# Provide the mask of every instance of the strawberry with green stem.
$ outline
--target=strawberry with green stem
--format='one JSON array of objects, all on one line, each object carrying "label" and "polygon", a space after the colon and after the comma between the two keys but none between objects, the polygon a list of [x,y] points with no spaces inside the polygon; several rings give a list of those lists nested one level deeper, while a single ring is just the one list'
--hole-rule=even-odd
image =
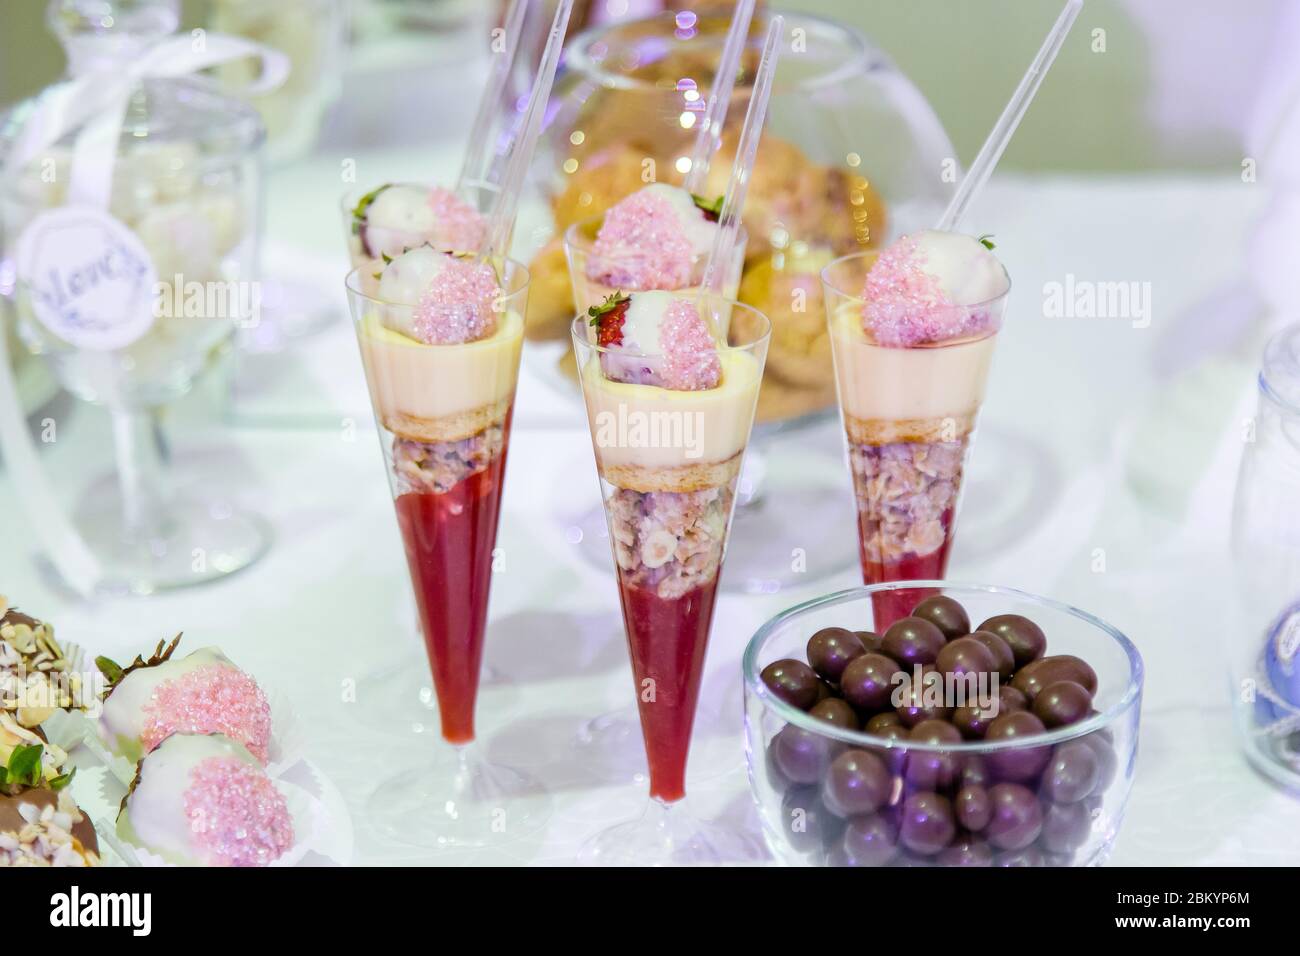
[{"label": "strawberry with green stem", "polygon": [[598,346],[605,348],[617,347],[623,343],[623,328],[630,303],[630,296],[617,291],[608,296],[602,305],[589,307],[590,325],[596,328]]}]

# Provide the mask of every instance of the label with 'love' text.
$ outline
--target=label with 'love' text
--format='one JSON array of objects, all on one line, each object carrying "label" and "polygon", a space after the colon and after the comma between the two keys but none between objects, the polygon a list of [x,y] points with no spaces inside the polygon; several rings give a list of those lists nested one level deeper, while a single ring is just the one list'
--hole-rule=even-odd
[{"label": "label with 'love' text", "polygon": [[37,319],[52,333],[76,348],[105,351],[125,347],[146,333],[154,321],[153,298],[157,273],[147,249],[129,228],[103,210],[90,206],[65,206],[39,213],[19,236],[16,252],[17,274]]}]

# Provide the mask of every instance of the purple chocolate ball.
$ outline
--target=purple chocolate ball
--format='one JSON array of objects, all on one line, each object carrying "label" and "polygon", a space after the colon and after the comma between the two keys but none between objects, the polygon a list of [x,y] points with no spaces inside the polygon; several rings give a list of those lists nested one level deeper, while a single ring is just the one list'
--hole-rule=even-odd
[{"label": "purple chocolate ball", "polygon": [[1042,809],[1035,794],[1025,786],[1013,783],[998,783],[990,789],[989,794],[992,804],[992,816],[984,831],[985,835],[993,845],[1002,850],[1018,850],[1027,847],[1037,839],[1042,829],[1043,818]]}]

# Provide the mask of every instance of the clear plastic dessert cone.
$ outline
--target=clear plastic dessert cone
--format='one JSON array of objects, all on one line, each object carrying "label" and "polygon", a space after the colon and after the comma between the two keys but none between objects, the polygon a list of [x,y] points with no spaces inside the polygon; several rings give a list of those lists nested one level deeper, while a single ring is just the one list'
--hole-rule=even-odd
[{"label": "clear plastic dessert cone", "polygon": [[[428,293],[414,306],[380,298],[360,269],[349,274],[347,286],[388,479],[426,645],[443,739],[461,749],[475,740],[474,717],[482,662],[493,561],[529,279],[527,269],[511,260],[490,262],[498,288],[490,316],[473,318],[487,325],[481,336],[449,344],[431,344],[419,333],[427,315]],[[452,787],[456,780],[429,767],[426,774],[381,787],[371,804],[373,821],[399,838],[426,845],[479,845],[497,838],[486,802],[479,813],[465,805],[481,792],[500,806],[500,788]],[[522,773],[509,771],[513,792],[522,797],[533,790]],[[503,777],[476,758],[464,763],[496,780]],[[415,821],[402,807],[415,801],[429,810]],[[452,315],[463,303],[441,304],[442,316]],[[515,814],[520,819],[544,820],[544,814]]]},{"label": "clear plastic dessert cone", "polygon": [[[875,252],[846,256],[827,265],[822,274],[838,394],[857,509],[860,557],[864,584],[943,578],[955,533],[963,480],[1006,300],[1006,291],[995,299],[963,308],[976,318],[962,334],[918,345],[879,342],[863,329],[865,277],[878,256]],[[901,601],[890,591],[873,596],[877,625],[882,628],[909,614],[917,599],[911,592]]]},{"label": "clear plastic dessert cone", "polygon": [[[742,460],[752,425],[770,328],[768,320],[758,311],[736,303],[654,292],[656,304],[694,309],[714,333],[698,353],[649,354],[597,342],[584,315],[574,320],[572,334],[608,523],[653,799],[669,805],[685,797],[685,773],[708,640]],[[667,387],[668,368],[710,366],[711,385],[695,388]],[[730,327],[725,338],[715,332],[723,321]]]}]

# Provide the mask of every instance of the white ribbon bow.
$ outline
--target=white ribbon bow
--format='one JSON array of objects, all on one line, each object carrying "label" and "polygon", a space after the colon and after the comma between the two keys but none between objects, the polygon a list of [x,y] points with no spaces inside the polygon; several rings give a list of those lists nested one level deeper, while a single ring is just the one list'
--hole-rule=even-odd
[{"label": "white ribbon bow", "polygon": [[129,61],[89,71],[50,89],[40,100],[36,112],[25,123],[6,160],[6,178],[17,174],[24,166],[71,131],[80,129],[75,141],[69,191],[69,204],[88,204],[107,208],[112,186],[112,174],[124,117],[130,97],[142,79],[175,78],[229,62],[253,57],[261,61],[262,73],[257,80],[237,92],[243,95],[257,95],[280,87],[289,73],[289,59],[277,50],[234,36],[197,31],[189,36],[171,36],[149,47]]}]

